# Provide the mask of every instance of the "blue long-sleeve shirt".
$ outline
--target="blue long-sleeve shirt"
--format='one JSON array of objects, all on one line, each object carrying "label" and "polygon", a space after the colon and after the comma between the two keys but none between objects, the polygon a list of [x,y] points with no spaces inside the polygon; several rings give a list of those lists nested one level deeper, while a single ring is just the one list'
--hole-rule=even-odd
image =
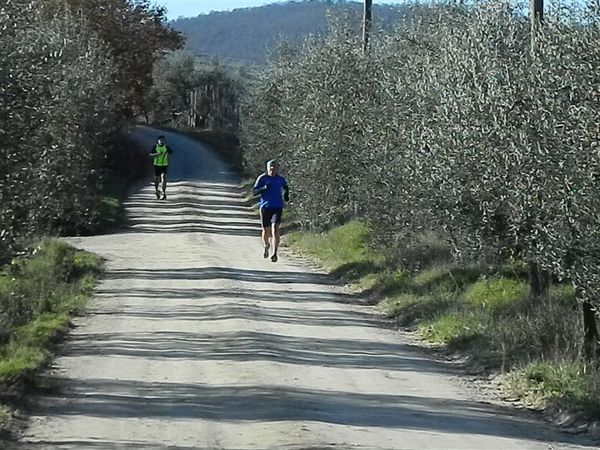
[{"label": "blue long-sleeve shirt", "polygon": [[253,191],[255,195],[261,194],[259,206],[261,208],[265,207],[270,208],[282,208],[284,204],[284,200],[289,201],[289,188],[286,179],[280,175],[270,176],[265,173],[259,176],[254,184]]}]

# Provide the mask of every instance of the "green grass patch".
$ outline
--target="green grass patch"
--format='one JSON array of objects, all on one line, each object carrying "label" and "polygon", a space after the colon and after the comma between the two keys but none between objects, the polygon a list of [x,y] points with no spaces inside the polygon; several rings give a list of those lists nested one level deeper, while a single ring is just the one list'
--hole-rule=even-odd
[{"label": "green grass patch", "polygon": [[[441,338],[436,331],[436,320],[450,320],[449,318],[444,319],[444,314],[460,309],[463,303],[461,294],[465,288],[481,277],[481,268],[474,266],[460,267],[445,265],[427,268],[411,276],[406,271],[396,271],[394,276],[387,284],[383,292],[385,296],[380,305],[388,316],[396,318],[401,325],[412,325],[420,322],[422,328],[430,329],[430,333],[424,333],[430,340],[438,342]],[[448,329],[448,324],[440,325]],[[455,326],[460,329],[460,323]]]},{"label": "green grass patch", "polygon": [[325,268],[337,276],[342,276],[347,280],[360,286],[362,282],[369,286],[377,281],[373,274],[379,274],[385,265],[385,261],[383,257],[369,247],[369,227],[362,221],[352,221],[344,225],[335,228],[325,233],[296,232],[290,233],[287,237],[287,244],[292,248],[317,259]]},{"label": "green grass patch", "polygon": [[529,276],[529,268],[527,263],[519,259],[515,259],[500,265],[497,269],[497,273],[501,276],[507,278],[511,278],[526,281]]},{"label": "green grass patch", "polygon": [[583,411],[591,416],[600,417],[600,380],[597,373],[579,362],[554,362],[544,361],[531,363],[520,369],[512,371],[505,379],[504,386],[511,395],[516,395],[528,404],[537,407],[546,407],[551,406],[566,409]]},{"label": "green grass patch", "polygon": [[423,295],[412,293],[404,293],[384,298],[380,304],[380,306],[388,317],[394,317],[400,325],[407,326],[417,324],[427,320],[431,320],[444,312],[452,309],[456,307],[457,299],[453,293],[446,292],[433,295]]},{"label": "green grass patch", "polygon": [[412,290],[426,294],[440,292],[458,292],[481,277],[482,271],[481,267],[475,266],[460,267],[454,266],[436,266],[421,271],[412,278]]},{"label": "green grass patch", "polygon": [[[54,337],[56,333],[67,329],[70,319],[69,313],[64,312],[55,312],[51,313],[46,313],[41,315],[29,323],[14,330],[13,338],[13,342],[17,342],[21,345],[34,348],[38,348],[42,347]],[[67,301],[68,305],[59,305],[60,309],[70,309],[72,305]]]},{"label": "green grass patch", "polygon": [[[8,265],[0,269],[0,386],[6,388],[21,377],[29,375],[42,366],[49,359],[49,345],[59,333],[67,329],[72,314],[83,307],[101,272],[103,263],[100,257],[72,248],[62,241],[51,240],[43,242],[34,248],[26,255],[16,258]],[[8,410],[0,405],[0,428],[9,421]]]},{"label": "green grass patch", "polygon": [[491,366],[508,367],[522,359],[548,354],[553,346],[560,344],[563,352],[568,346],[569,324],[564,327],[548,327],[550,323],[555,320],[563,322],[566,314],[572,316],[572,312],[560,307],[559,303],[550,300],[545,304],[532,304],[528,298],[529,287],[521,280],[501,277],[476,281],[465,285],[464,290],[458,289],[444,296],[443,291],[431,294],[436,301],[428,300],[422,303],[423,310],[417,317],[419,330],[424,339],[434,343],[445,344],[452,350],[466,351],[473,359]]},{"label": "green grass patch", "polygon": [[68,328],[71,315],[85,306],[87,300],[102,270],[103,261],[100,257],[73,248],[61,241],[48,240],[35,247],[27,255],[16,258],[8,265],[0,269],[0,360],[0,385],[5,387],[21,377],[29,374],[41,367],[49,358],[49,346],[58,334]]},{"label": "green grass patch", "polygon": [[306,232],[299,232],[293,233],[288,236],[288,241],[291,246],[298,248],[318,258],[327,269],[335,270],[350,264],[368,264],[376,261],[375,255],[371,253],[367,246],[367,242],[369,230],[365,223],[358,221],[352,221],[347,224],[333,229],[325,233],[318,234]]},{"label": "green grass patch", "polygon": [[506,278],[498,278],[479,281],[471,285],[466,291],[464,295],[465,300],[470,304],[476,306],[480,306],[487,309],[495,309],[511,305],[527,296],[529,292],[529,286],[522,281]]},{"label": "green grass patch", "polygon": [[70,263],[72,269],[70,272],[70,278],[75,277],[78,281],[80,290],[85,290],[87,285],[88,290],[90,286],[89,286],[102,271],[103,262],[102,258],[97,255],[83,251],[74,251],[72,254],[72,259]]},{"label": "green grass patch", "polygon": [[384,269],[382,263],[377,262],[369,266],[370,270],[365,273],[358,279],[353,281],[353,286],[358,290],[365,292],[375,292],[380,295],[386,295],[394,293],[402,293],[407,291],[410,285],[411,278],[409,274],[401,270],[392,271]]},{"label": "green grass patch", "polygon": [[14,342],[0,349],[0,380],[5,384],[28,372],[35,370],[45,363],[47,355],[45,351],[39,347],[30,347]]},{"label": "green grass patch", "polygon": [[468,343],[485,335],[486,327],[487,317],[479,311],[475,310],[462,310],[451,311],[440,314],[435,318],[430,320],[425,320],[419,324],[418,328],[421,334],[429,341],[435,343],[439,343],[452,344],[453,346],[463,348]]}]

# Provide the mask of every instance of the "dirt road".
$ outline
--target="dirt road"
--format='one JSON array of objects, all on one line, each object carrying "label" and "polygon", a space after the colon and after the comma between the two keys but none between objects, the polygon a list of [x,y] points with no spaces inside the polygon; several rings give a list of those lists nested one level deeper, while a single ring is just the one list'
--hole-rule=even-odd
[{"label": "dirt road", "polygon": [[[370,308],[350,304],[353,299],[324,274],[314,272],[301,261],[283,253],[276,264],[262,258],[255,213],[243,203],[243,195],[227,167],[206,148],[184,137],[167,132],[167,142],[174,147],[168,201],[157,201],[149,184],[131,197],[127,204],[130,226],[118,234],[70,239],[75,245],[106,257],[108,272],[90,306],[89,315],[79,319],[61,353],[45,377],[45,388],[31,412],[19,449],[322,449],[513,449],[585,448],[570,444],[570,437],[513,412],[474,401],[448,372],[447,366],[428,360],[414,350]],[[152,144],[157,133],[140,127],[133,133],[145,148]]]}]

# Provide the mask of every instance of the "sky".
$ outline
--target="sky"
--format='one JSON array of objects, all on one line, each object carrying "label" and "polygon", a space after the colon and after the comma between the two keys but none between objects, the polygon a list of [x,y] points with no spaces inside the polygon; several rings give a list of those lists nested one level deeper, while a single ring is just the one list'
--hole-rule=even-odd
[{"label": "sky", "polygon": [[[203,13],[208,13],[212,11],[225,11],[238,8],[255,7],[271,3],[279,2],[275,0],[185,0],[153,0],[156,4],[167,7],[167,18],[171,21],[181,16],[186,17],[195,17]],[[374,0],[373,3],[378,4],[394,4],[401,3],[405,0]]]}]

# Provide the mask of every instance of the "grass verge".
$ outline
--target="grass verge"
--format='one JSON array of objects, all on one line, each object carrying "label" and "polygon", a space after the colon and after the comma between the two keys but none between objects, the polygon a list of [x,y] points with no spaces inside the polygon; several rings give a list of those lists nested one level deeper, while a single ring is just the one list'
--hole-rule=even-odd
[{"label": "grass verge", "polygon": [[518,261],[494,267],[465,266],[437,256],[446,254],[442,242],[433,243],[428,235],[429,245],[423,246],[419,242],[402,255],[383,255],[371,248],[370,229],[365,223],[354,221],[324,233],[295,232],[286,237],[286,242],[294,251],[311,256],[332,273],[341,277],[355,289],[370,294],[387,316],[394,319],[399,325],[417,331],[424,340],[469,357],[472,364],[484,369],[509,373],[504,384],[506,390],[531,404],[566,408],[584,412],[595,419],[600,419],[600,383],[597,372],[589,369],[581,362],[582,322],[574,291],[569,285],[553,285],[547,299],[530,299],[526,266]]},{"label": "grass verge", "polygon": [[324,268],[341,277],[356,288],[368,288],[376,281],[375,276],[383,272],[385,260],[368,246],[369,230],[367,225],[358,221],[353,221],[322,234],[302,232],[294,232],[289,234],[286,239],[287,244],[296,250],[316,258]]},{"label": "grass verge", "polygon": [[516,395],[525,403],[537,409],[583,411],[592,417],[600,417],[600,404],[598,400],[598,394],[600,379],[597,372],[576,361],[538,361],[512,371],[505,376],[505,387],[511,395]]},{"label": "grass verge", "polygon": [[[8,390],[20,381],[30,376],[47,362],[51,355],[50,350],[51,345],[60,334],[68,329],[71,317],[84,307],[101,272],[103,263],[100,257],[72,248],[62,241],[48,240],[42,242],[26,255],[15,258],[12,263],[0,269],[0,399],[5,398]],[[9,422],[7,408],[0,405],[0,426]]]}]

